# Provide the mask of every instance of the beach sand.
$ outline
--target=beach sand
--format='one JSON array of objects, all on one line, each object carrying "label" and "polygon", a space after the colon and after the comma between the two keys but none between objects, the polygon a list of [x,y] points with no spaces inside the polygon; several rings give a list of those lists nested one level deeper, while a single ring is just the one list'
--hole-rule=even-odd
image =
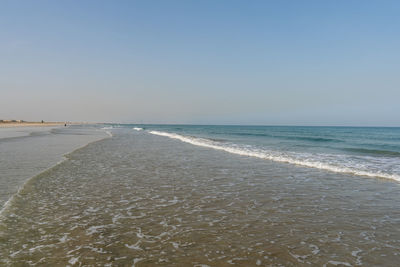
[{"label": "beach sand", "polygon": [[[24,122],[0,122],[0,128],[20,127],[36,127],[41,126],[39,127],[50,126],[63,126],[66,122]],[[67,125],[74,124],[83,124],[81,123],[67,123]]]}]

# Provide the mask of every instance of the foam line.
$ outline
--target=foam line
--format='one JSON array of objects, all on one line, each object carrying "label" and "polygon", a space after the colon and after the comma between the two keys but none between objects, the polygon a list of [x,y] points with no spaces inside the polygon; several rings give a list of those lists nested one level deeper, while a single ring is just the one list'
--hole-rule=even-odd
[{"label": "foam line", "polygon": [[112,137],[112,133],[108,131],[104,132],[108,135],[103,138],[89,142],[63,155],[63,159],[48,168],[33,176],[29,178],[18,188],[17,192],[12,195],[4,204],[0,209],[0,218],[2,217],[4,212],[8,209],[12,202],[15,197],[20,194],[20,193],[28,183],[34,179],[36,177],[40,176],[41,174],[46,172],[52,169],[61,164],[67,160],[68,160],[67,156],[70,154],[74,153],[74,152],[83,148],[93,143]]},{"label": "foam line", "polygon": [[198,146],[210,148],[244,156],[252,157],[269,160],[273,161],[298,165],[307,167],[320,169],[338,173],[346,173],[360,176],[377,177],[400,181],[400,175],[381,172],[375,172],[355,169],[343,166],[337,166],[327,163],[304,159],[299,159],[293,158],[287,155],[275,155],[275,153],[263,150],[258,150],[222,145],[216,142],[207,139],[184,136],[179,134],[156,131],[149,131],[149,133],[160,136],[168,137],[170,138],[179,140],[183,142]]}]

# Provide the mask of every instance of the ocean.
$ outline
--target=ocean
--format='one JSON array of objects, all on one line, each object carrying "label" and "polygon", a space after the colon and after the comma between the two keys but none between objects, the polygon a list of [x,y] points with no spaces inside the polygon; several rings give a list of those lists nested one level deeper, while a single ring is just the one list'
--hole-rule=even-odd
[{"label": "ocean", "polygon": [[303,166],[321,169],[334,172],[391,179],[400,181],[400,128],[344,127],[305,127],[275,126],[189,126],[169,125],[159,126],[146,126],[150,133],[173,138],[196,145],[224,151],[240,155],[253,157]]},{"label": "ocean", "polygon": [[[36,175],[19,179],[19,187],[9,186],[8,196],[0,215],[0,265],[65,266],[317,266],[396,266],[400,258],[400,128],[255,126],[138,125],[120,124],[74,126],[57,133],[77,137],[91,137],[91,143],[66,155],[64,160]],[[0,171],[8,170],[8,154],[1,152],[4,147],[12,148],[11,142],[19,142],[0,137]],[[1,184],[11,184],[9,176],[2,174],[0,180]],[[36,136],[24,141],[33,143]],[[100,138],[100,132],[110,134]],[[45,148],[43,154],[48,155]]]}]

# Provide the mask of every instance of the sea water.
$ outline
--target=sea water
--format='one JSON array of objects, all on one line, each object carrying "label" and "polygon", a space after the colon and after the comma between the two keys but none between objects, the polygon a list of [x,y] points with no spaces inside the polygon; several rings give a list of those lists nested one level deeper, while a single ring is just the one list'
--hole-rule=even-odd
[{"label": "sea water", "polygon": [[210,126],[153,125],[106,125],[113,137],[92,143],[66,156],[67,160],[28,180],[13,198],[0,217],[0,265],[136,266],[311,266],[396,266],[400,257],[400,237],[399,132],[398,128]]},{"label": "sea water", "polygon": [[69,127],[59,126],[47,126],[43,127],[24,127],[0,128],[0,212],[8,200],[18,191],[28,179],[35,175],[40,173],[65,159],[63,155],[92,141],[98,140],[108,136],[105,132],[97,127],[83,126],[73,126]]},{"label": "sea water", "polygon": [[378,127],[304,127],[282,126],[203,126],[159,125],[151,126],[146,126],[150,133],[177,139],[195,145],[208,147],[246,156],[250,156],[275,161],[322,169],[329,171],[365,176],[392,179],[400,181],[400,128]]}]

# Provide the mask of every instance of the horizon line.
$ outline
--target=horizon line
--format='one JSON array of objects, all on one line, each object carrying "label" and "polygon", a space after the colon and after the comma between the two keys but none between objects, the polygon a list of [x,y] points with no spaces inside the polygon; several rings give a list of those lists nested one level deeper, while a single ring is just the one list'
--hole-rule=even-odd
[{"label": "horizon line", "polygon": [[400,126],[371,126],[361,125],[357,126],[341,125],[304,125],[274,124],[205,124],[201,123],[197,124],[189,123],[128,123],[106,122],[97,122],[100,124],[110,124],[131,125],[167,125],[188,126],[239,126],[260,127],[343,127],[364,128],[400,128]]}]

